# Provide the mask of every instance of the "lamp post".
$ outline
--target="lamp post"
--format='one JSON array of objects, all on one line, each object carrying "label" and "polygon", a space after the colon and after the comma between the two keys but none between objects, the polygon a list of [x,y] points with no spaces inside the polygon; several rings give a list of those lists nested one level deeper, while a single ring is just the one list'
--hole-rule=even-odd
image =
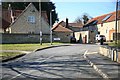
[{"label": "lamp post", "polygon": [[52,12],[55,10],[51,10],[50,13],[50,42],[52,46],[52,41],[53,43],[52,38]]}]

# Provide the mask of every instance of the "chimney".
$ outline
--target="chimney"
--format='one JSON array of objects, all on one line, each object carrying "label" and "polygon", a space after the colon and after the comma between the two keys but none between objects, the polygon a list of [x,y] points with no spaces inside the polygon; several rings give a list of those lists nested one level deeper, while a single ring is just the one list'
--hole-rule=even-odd
[{"label": "chimney", "polygon": [[68,18],[66,18],[66,28],[68,28]]},{"label": "chimney", "polygon": [[14,21],[14,18],[12,8],[10,3],[8,9],[10,13],[11,23],[15,22]]}]

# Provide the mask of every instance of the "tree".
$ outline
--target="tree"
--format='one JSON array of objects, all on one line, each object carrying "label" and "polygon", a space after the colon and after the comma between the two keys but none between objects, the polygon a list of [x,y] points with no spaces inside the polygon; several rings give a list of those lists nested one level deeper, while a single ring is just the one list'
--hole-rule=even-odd
[{"label": "tree", "polygon": [[74,22],[78,23],[82,23],[82,19],[79,17],[78,16]]},{"label": "tree", "polygon": [[[58,21],[58,16],[55,9],[56,8],[54,3],[50,2],[41,2],[41,9],[42,11],[46,11],[47,13],[48,19],[50,24],[50,11],[53,10],[55,11],[53,12],[52,13],[52,24],[54,24],[57,19]],[[9,4],[11,4],[12,9],[15,10],[24,10],[28,5],[29,4],[31,3],[29,2],[2,2],[2,8],[7,9],[8,9]],[[32,2],[36,8],[38,11],[39,9],[39,2]]]},{"label": "tree", "polygon": [[82,20],[83,18],[83,23],[86,24],[87,23],[89,19],[87,15],[83,15]]},{"label": "tree", "polygon": [[84,13],[81,17],[77,17],[75,21],[77,23],[81,23],[86,24],[88,21],[89,20],[93,17],[90,16],[86,13]]}]

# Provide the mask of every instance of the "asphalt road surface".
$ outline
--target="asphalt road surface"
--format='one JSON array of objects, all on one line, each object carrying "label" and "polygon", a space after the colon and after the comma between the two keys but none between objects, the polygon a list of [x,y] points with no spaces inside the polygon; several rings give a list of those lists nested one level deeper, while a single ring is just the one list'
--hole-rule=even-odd
[{"label": "asphalt road surface", "polygon": [[53,48],[51,48],[43,50],[28,54],[20,58],[13,61],[9,61],[9,62],[2,63],[2,71],[1,76],[3,80],[16,80],[20,79],[27,80],[34,80],[46,78],[57,78],[61,79],[70,78],[72,79],[77,78],[91,78],[102,78],[88,63],[83,57],[83,55],[86,51],[91,52],[97,52],[99,47],[99,45],[95,45],[79,44],[74,44],[70,46],[65,46]]}]

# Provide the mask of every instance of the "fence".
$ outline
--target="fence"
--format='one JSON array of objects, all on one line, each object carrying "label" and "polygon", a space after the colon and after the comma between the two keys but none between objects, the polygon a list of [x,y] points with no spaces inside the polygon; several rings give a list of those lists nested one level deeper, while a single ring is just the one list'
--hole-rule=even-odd
[{"label": "fence", "polygon": [[103,46],[101,46],[100,49],[99,53],[103,55],[108,57],[109,58],[113,61],[119,62],[120,64],[120,49],[117,47]]},{"label": "fence", "polygon": [[[1,38],[2,42],[1,40],[0,43],[4,44],[5,43],[39,43],[40,41],[40,34],[6,34],[0,33],[0,34],[2,37],[1,36],[2,40]],[[43,34],[42,37],[42,42],[50,42],[50,35],[48,34]]]}]

